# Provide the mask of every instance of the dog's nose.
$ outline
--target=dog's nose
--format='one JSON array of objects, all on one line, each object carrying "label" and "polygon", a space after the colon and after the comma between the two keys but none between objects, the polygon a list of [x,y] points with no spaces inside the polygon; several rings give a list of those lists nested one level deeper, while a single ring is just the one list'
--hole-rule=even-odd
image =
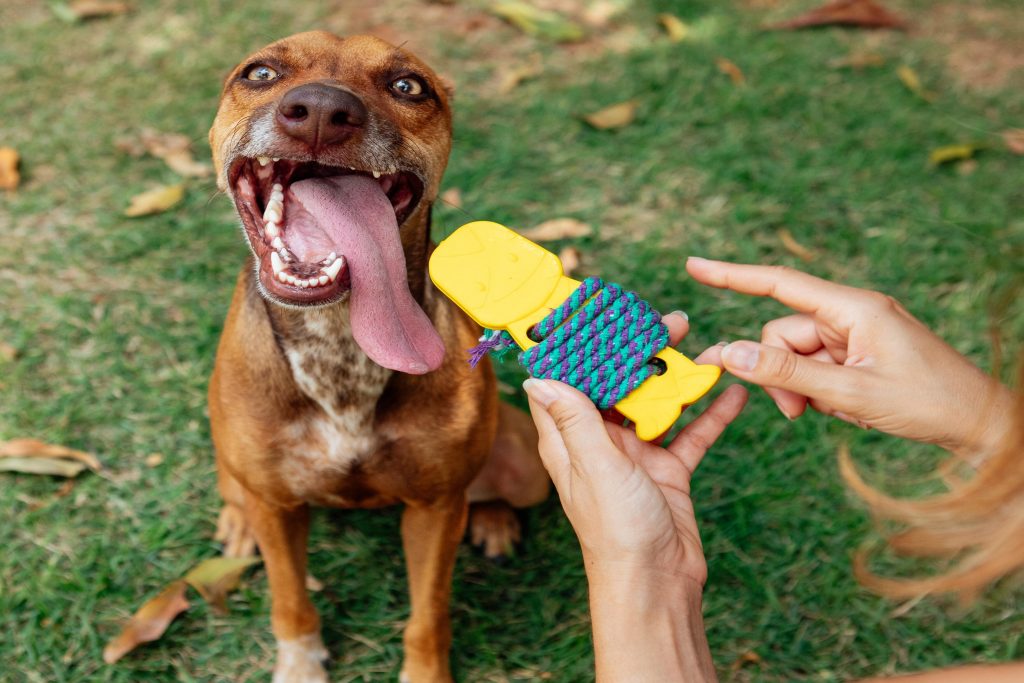
[{"label": "dog's nose", "polygon": [[345,90],[325,84],[313,83],[297,87],[286,93],[280,102],[277,111],[278,122],[288,135],[315,148],[341,142],[367,121],[367,110],[363,102],[355,95]]}]

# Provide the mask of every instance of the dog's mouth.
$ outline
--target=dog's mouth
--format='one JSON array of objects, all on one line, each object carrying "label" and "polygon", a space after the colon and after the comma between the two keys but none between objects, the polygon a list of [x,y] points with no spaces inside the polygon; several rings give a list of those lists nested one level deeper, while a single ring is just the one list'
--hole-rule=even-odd
[{"label": "dog's mouth", "polygon": [[257,259],[260,281],[266,293],[281,303],[300,306],[322,305],[344,298],[351,285],[349,267],[354,254],[346,253],[347,233],[366,229],[361,223],[368,219],[377,222],[390,216],[366,216],[388,208],[396,229],[411,215],[422,197],[423,181],[413,173],[394,170],[360,170],[311,162],[282,159],[240,157],[232,164],[229,176],[234,201],[243,223],[246,236]]},{"label": "dog's mouth", "polygon": [[416,374],[437,368],[443,359],[445,347],[430,322],[409,291],[407,270],[399,230],[422,200],[424,182],[414,173],[394,169],[364,170],[296,160],[240,157],[231,163],[227,177],[248,241],[257,259],[257,274],[264,294],[273,301],[289,306],[316,306],[334,303],[350,296],[349,315],[354,338],[367,355],[384,367]]}]

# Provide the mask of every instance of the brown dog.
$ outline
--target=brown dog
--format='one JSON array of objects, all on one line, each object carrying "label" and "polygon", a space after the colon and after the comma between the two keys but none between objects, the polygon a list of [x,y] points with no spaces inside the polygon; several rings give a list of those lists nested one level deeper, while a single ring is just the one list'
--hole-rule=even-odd
[{"label": "brown dog", "polygon": [[[414,55],[377,39],[310,32],[276,42],[248,57],[228,76],[210,138],[220,187],[232,197],[253,256],[239,276],[211,380],[209,404],[221,492],[225,501],[217,531],[229,555],[250,553],[255,541],[264,557],[272,598],[272,627],[279,646],[274,681],[325,681],[319,619],[305,589],[309,505],[351,508],[405,503],[401,527],[410,583],[411,613],[404,635],[405,652],[401,680],[419,683],[451,680],[447,655],[451,640],[448,606],[455,551],[466,526],[467,501],[502,500],[516,506],[532,505],[547,496],[548,483],[536,453],[536,434],[525,414],[498,404],[492,367],[468,368],[463,351],[476,343],[480,330],[434,289],[426,276],[431,209],[451,147],[450,98],[441,80]],[[500,545],[518,533],[510,509],[492,505],[473,535]]]}]

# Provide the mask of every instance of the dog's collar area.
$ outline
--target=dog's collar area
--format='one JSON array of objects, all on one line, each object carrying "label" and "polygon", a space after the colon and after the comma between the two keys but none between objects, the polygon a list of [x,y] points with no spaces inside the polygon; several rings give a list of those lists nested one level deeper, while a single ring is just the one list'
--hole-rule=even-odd
[{"label": "dog's collar area", "polygon": [[310,161],[300,161],[259,156],[238,158],[232,163],[229,178],[233,198],[243,223],[245,234],[258,261],[258,274],[265,291],[283,303],[298,305],[319,305],[338,300],[349,290],[350,282],[347,259],[314,224],[292,186],[302,181],[314,179],[335,179],[347,176],[361,176],[374,179],[390,203],[399,226],[410,216],[422,197],[423,183],[415,174],[393,168],[381,170],[361,170],[354,167],[333,166]]}]

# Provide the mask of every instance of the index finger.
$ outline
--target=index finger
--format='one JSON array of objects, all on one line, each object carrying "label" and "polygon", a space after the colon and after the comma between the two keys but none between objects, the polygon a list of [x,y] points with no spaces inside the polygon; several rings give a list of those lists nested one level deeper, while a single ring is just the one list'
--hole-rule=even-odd
[{"label": "index finger", "polygon": [[687,272],[697,281],[710,286],[750,295],[770,297],[801,313],[814,314],[826,306],[847,304],[861,292],[855,288],[837,284],[784,266],[767,266],[736,264],[689,256],[686,265]]}]

